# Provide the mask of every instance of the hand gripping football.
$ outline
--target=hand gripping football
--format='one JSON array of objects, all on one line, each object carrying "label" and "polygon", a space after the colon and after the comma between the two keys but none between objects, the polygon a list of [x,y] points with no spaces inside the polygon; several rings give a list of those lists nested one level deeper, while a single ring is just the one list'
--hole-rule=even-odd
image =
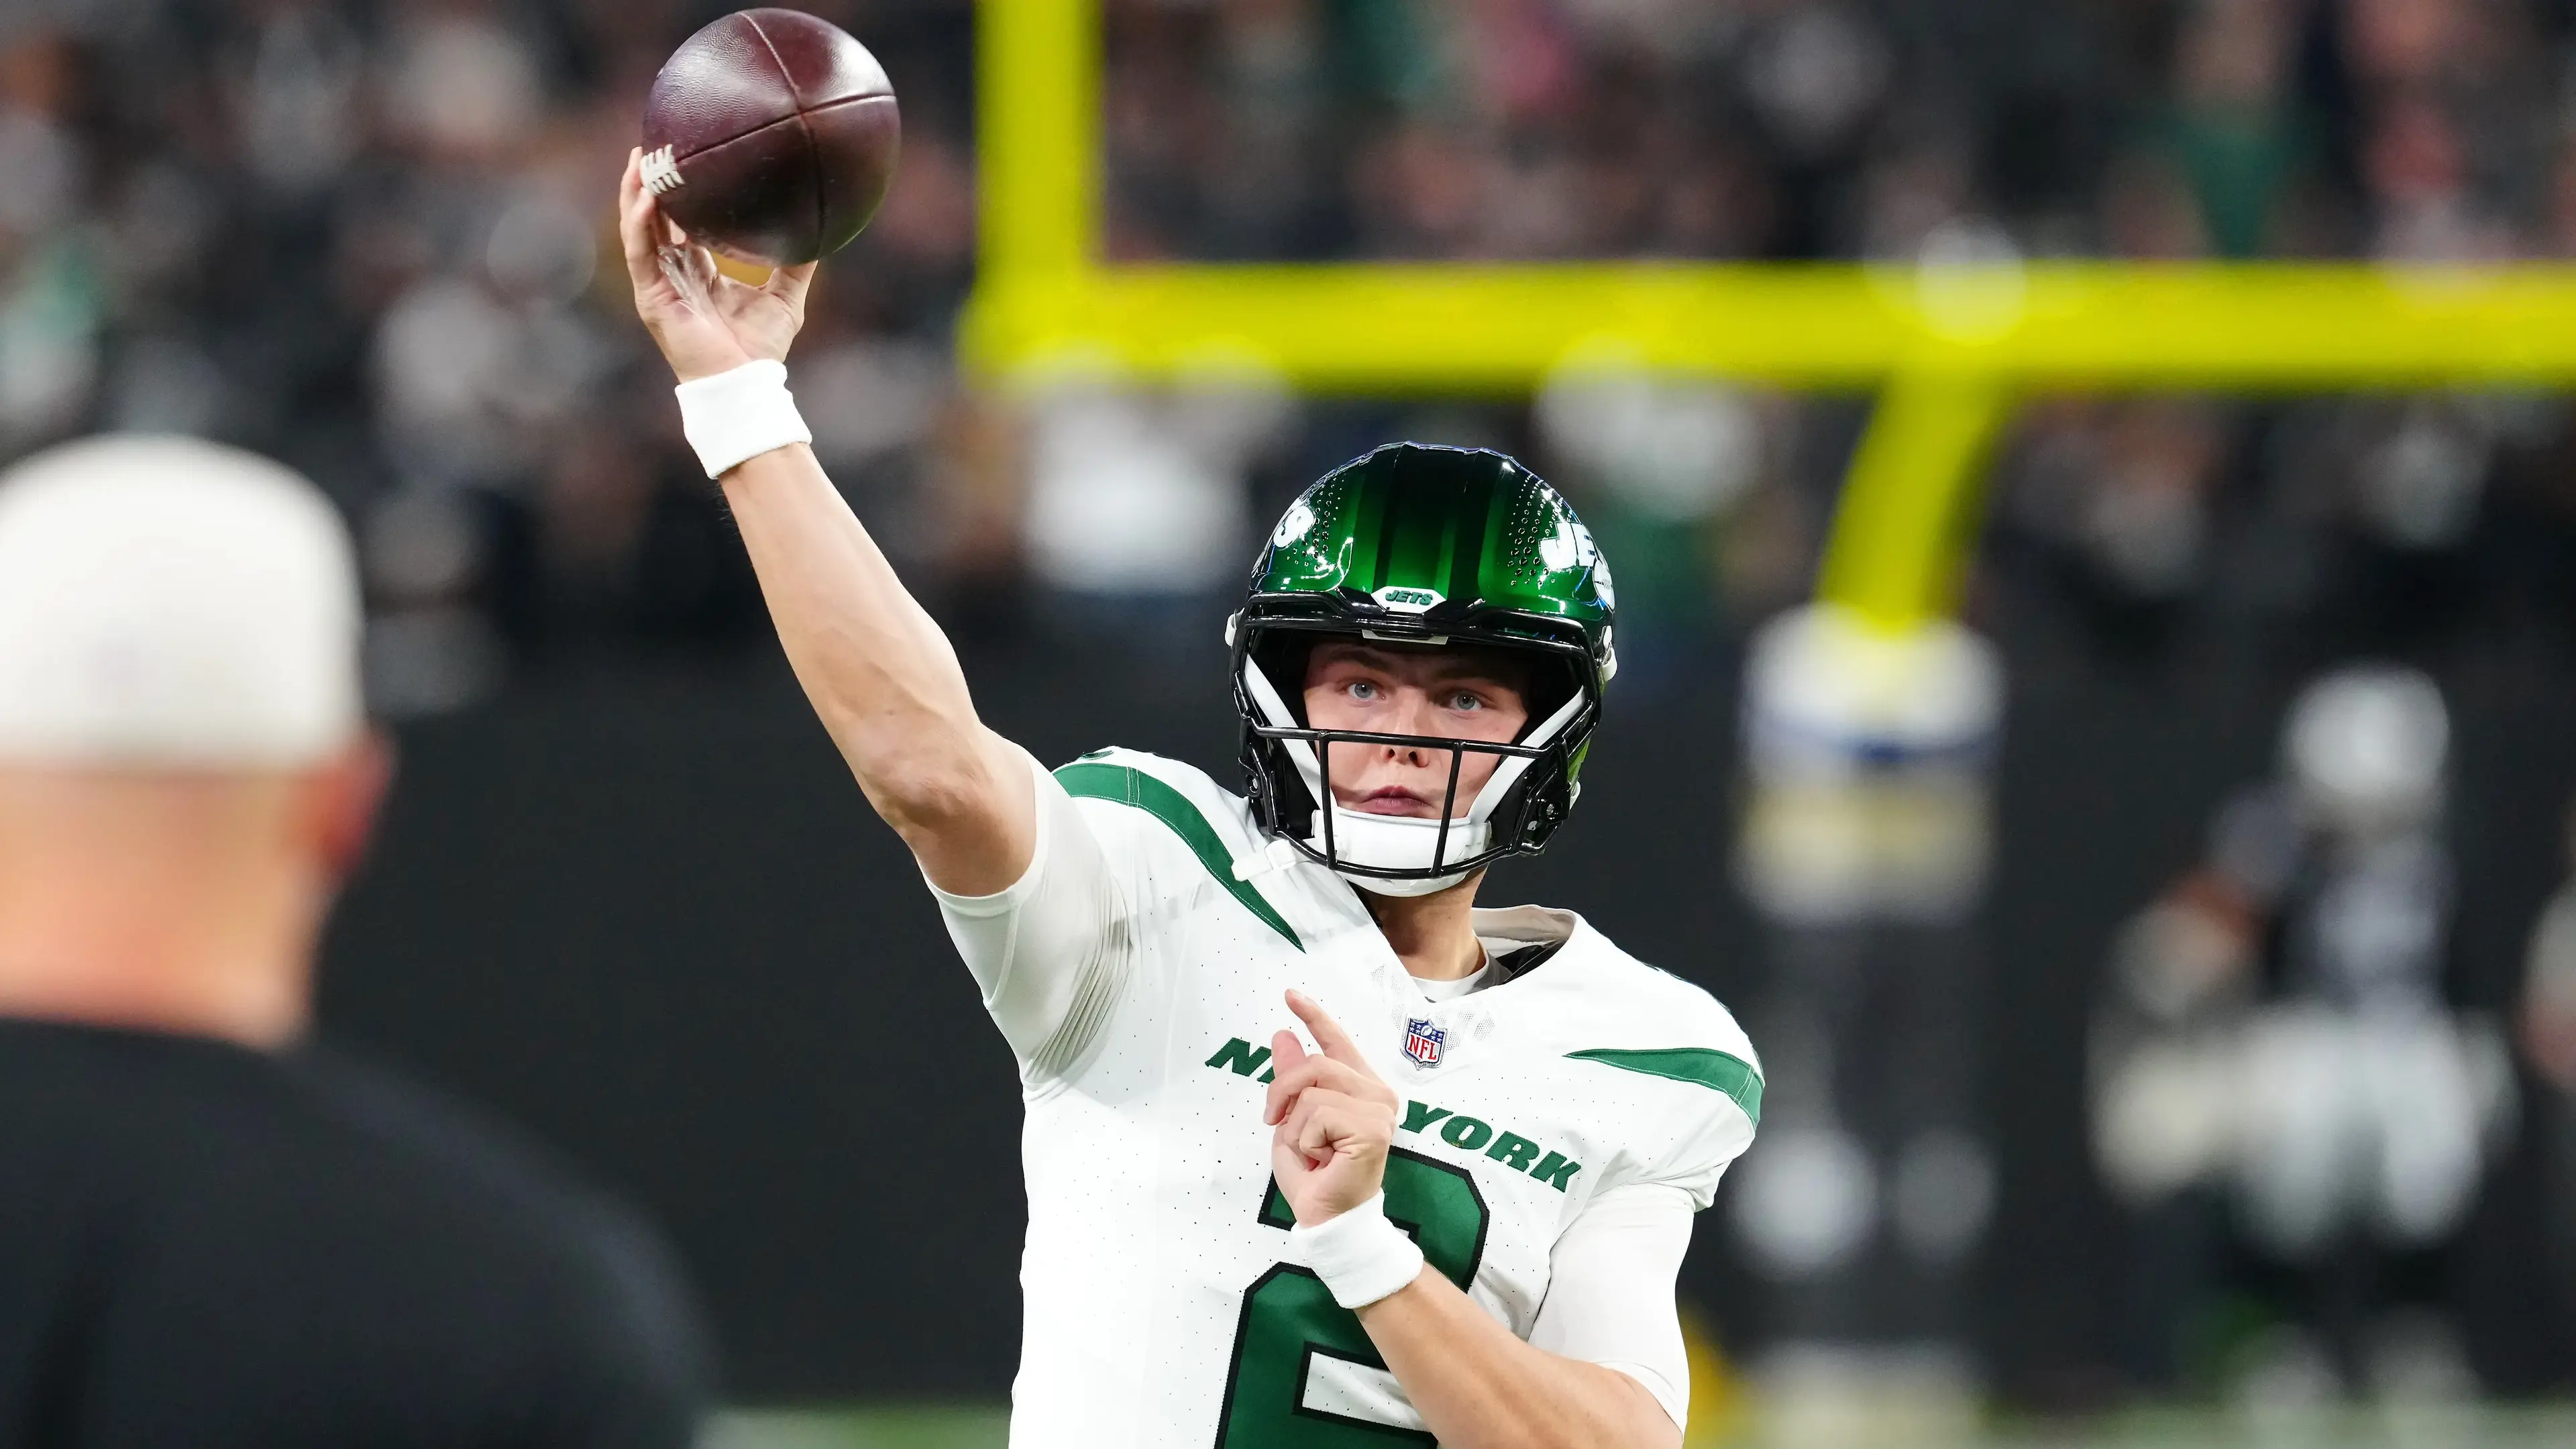
[{"label": "hand gripping football", "polygon": [[789,9],[763,8],[737,12],[706,25],[678,48],[654,80],[643,115],[644,179],[664,214],[687,231],[693,241],[746,261],[772,266],[812,261],[843,247],[863,229],[882,202],[895,168],[901,130],[897,104],[883,69],[859,41],[825,21]]}]

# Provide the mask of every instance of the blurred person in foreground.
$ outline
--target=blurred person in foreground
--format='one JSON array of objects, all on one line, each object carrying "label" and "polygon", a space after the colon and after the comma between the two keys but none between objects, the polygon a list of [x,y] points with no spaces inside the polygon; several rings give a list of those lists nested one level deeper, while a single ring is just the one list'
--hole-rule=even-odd
[{"label": "blurred person in foreground", "polygon": [[658,212],[635,153],[621,187],[622,233],[638,310],[676,372],[686,433],[731,503],[791,664],[868,798],[911,848],[1023,1077],[1029,1226],[1012,1438],[1023,1446],[1332,1446],[1402,1438],[1466,1449],[1680,1449],[1689,1370],[1673,1289],[1694,1221],[1755,1131],[1763,1079],[1745,1034],[1707,992],[1635,960],[1570,912],[1470,909],[1489,861],[1536,852],[1568,812],[1615,658],[1610,573],[1564,499],[1512,460],[1488,451],[1393,444],[1335,470],[1304,492],[1273,531],[1227,634],[1247,776],[1245,797],[1178,760],[1106,748],[1053,772],[979,722],[956,656],[818,464],[784,382],[813,266],[782,268],[758,288],[726,277]]},{"label": "blurred person in foreground", "polygon": [[316,938],[330,900],[358,858],[389,775],[389,749],[364,723],[357,679],[361,609],[349,542],[329,503],[303,478],[250,454],[183,439],[104,439],[57,448],[0,475],[0,1445],[57,1446],[688,1446],[696,1434],[704,1378],[695,1322],[657,1244],[635,1221],[519,1145],[418,1089],[308,1045]]}]

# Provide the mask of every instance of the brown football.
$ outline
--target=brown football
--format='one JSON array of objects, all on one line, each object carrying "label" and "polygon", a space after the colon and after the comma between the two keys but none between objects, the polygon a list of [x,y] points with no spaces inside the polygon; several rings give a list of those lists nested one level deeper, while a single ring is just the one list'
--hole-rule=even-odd
[{"label": "brown football", "polygon": [[646,103],[643,126],[644,175],[663,212],[701,243],[740,259],[770,265],[812,261],[845,246],[867,225],[883,199],[895,169],[901,131],[897,103],[882,67],[858,41],[832,24],[793,10],[761,7],[730,14],[702,28],[677,49],[656,77]]}]

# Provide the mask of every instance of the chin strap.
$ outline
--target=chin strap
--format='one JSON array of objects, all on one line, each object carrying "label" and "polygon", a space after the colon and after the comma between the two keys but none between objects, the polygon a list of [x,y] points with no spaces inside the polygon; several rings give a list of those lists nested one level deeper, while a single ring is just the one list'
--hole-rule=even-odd
[{"label": "chin strap", "polygon": [[[1381,815],[1346,810],[1326,789],[1318,754],[1308,739],[1280,740],[1311,797],[1331,812],[1331,851],[1327,851],[1322,827],[1306,843],[1338,860],[1381,869],[1433,869],[1440,854],[1463,858],[1483,852],[1489,842],[1491,816],[1534,761],[1530,756],[1504,756],[1466,814],[1446,821],[1449,850],[1441,850],[1442,819]],[[1268,723],[1279,730],[1300,728],[1281,695],[1247,652],[1241,676],[1246,692]],[[1346,874],[1344,879],[1375,893],[1400,896],[1426,895],[1464,880],[1462,872],[1408,879]],[[1578,691],[1518,743],[1541,748],[1563,731],[1580,712],[1585,697]]]}]

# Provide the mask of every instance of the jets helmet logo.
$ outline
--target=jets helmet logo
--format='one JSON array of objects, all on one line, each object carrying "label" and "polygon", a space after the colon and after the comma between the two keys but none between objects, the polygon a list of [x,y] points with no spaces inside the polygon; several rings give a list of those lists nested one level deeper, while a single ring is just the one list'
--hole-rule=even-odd
[{"label": "jets helmet logo", "polygon": [[1294,502],[1273,531],[1270,542],[1282,547],[1295,543],[1313,529],[1318,520],[1316,514],[1303,497]]},{"label": "jets helmet logo", "polygon": [[1555,532],[1538,542],[1542,564],[1550,571],[1565,571],[1592,564],[1599,556],[1598,549],[1588,529],[1567,514],[1557,518]]},{"label": "jets helmet logo", "polygon": [[1443,595],[1437,591],[1426,587],[1391,585],[1377,590],[1373,597],[1390,612],[1423,613],[1443,602]]}]

